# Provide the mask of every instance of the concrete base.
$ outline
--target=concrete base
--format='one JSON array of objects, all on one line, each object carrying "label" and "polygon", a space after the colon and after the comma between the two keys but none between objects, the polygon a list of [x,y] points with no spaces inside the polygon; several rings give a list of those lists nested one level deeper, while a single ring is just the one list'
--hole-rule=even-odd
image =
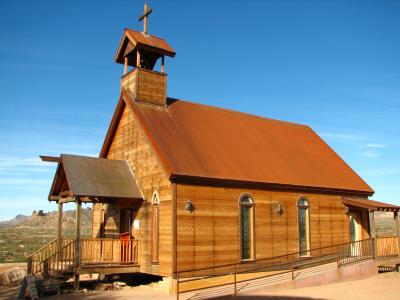
[{"label": "concrete base", "polygon": [[[345,281],[361,279],[369,277],[378,274],[378,269],[375,261],[367,261],[360,263],[346,266],[338,269],[336,263],[332,263],[297,271],[294,274],[294,279],[291,279],[291,274],[277,275],[278,279],[274,278],[274,276],[267,278],[251,280],[237,283],[237,292],[240,293],[252,292],[258,290],[259,288],[273,290],[308,287],[315,286],[324,285],[341,281]],[[194,292],[188,292],[187,295],[192,294],[210,293],[211,296],[213,291],[215,292],[219,289],[226,290],[228,294],[232,294],[233,283],[222,287],[213,287],[205,288],[200,291]],[[163,279],[163,284],[169,292],[169,295],[176,295],[176,279],[165,277]]]},{"label": "concrete base", "polygon": [[378,268],[375,261],[368,261],[366,262],[357,264],[344,267],[340,268],[338,274],[339,272],[339,281],[353,280],[366,278],[374,275],[378,274]]}]

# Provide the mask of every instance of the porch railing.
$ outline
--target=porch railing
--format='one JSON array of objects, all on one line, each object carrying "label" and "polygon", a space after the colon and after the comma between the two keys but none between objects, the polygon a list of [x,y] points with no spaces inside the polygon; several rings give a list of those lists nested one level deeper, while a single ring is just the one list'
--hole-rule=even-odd
[{"label": "porch railing", "polygon": [[396,236],[380,236],[376,238],[376,258],[378,259],[382,259],[396,257],[400,255],[399,248],[399,244],[398,237]]},{"label": "porch railing", "polygon": [[[138,260],[138,240],[125,240],[89,238],[87,239],[81,239],[80,266],[90,265],[113,264],[137,264]],[[57,251],[57,240],[55,239],[37,250],[32,255],[28,257],[28,265],[27,270],[28,274],[37,275],[41,275],[44,277],[55,276],[63,272],[72,271],[75,266],[75,247],[76,241],[71,239],[64,239],[60,251]]]},{"label": "porch railing", "polygon": [[81,239],[81,264],[111,263],[137,263],[138,259],[138,240],[131,240],[101,239],[96,238],[94,239]]},{"label": "porch railing", "polygon": [[56,248],[52,247],[55,251],[53,253],[45,252],[50,254],[45,257],[41,256],[42,259],[40,260],[34,257],[44,249],[40,249],[30,257],[28,259],[28,268],[27,273],[34,275],[41,274],[44,278],[48,278],[50,276],[54,276],[58,273],[64,272],[74,266],[75,252],[75,240],[64,240],[61,249],[57,252]]}]

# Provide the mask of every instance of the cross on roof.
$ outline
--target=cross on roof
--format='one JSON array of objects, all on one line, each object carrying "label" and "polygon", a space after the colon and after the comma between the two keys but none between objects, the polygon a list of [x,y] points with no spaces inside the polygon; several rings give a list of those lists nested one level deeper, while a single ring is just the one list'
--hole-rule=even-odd
[{"label": "cross on roof", "polygon": [[149,8],[146,2],[144,5],[144,13],[140,16],[139,16],[138,20],[140,21],[144,20],[144,26],[143,33],[147,35],[148,33],[148,17],[151,12],[152,14],[152,8]]}]

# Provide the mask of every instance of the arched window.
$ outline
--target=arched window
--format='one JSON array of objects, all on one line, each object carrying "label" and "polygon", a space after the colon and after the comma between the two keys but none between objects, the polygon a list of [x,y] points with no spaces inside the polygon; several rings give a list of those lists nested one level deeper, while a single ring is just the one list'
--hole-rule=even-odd
[{"label": "arched window", "polygon": [[297,203],[298,215],[298,228],[299,244],[299,248],[300,256],[309,256],[310,254],[310,236],[309,232],[310,217],[309,218],[310,212],[309,214],[310,206],[308,200],[304,197],[300,197]]},{"label": "arched window", "polygon": [[152,252],[152,262],[154,263],[158,263],[159,259],[159,205],[160,201],[158,192],[156,190],[153,194],[152,201]]},{"label": "arched window", "polygon": [[243,260],[254,259],[254,200],[248,195],[244,195],[239,198],[240,210],[240,231],[241,253],[241,259]]}]

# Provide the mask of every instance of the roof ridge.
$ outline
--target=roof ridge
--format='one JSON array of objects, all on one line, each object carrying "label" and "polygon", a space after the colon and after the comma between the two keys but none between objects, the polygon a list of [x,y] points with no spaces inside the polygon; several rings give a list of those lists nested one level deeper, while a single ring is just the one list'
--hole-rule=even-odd
[{"label": "roof ridge", "polygon": [[221,111],[229,113],[242,115],[250,117],[254,117],[259,119],[277,122],[286,124],[287,125],[302,127],[310,128],[310,126],[306,124],[302,124],[283,120],[276,119],[268,117],[253,114],[232,109],[215,106],[212,105],[199,103],[187,100],[178,99],[169,97],[167,98],[176,101],[178,101],[189,104],[202,107],[206,107],[214,110]]}]

